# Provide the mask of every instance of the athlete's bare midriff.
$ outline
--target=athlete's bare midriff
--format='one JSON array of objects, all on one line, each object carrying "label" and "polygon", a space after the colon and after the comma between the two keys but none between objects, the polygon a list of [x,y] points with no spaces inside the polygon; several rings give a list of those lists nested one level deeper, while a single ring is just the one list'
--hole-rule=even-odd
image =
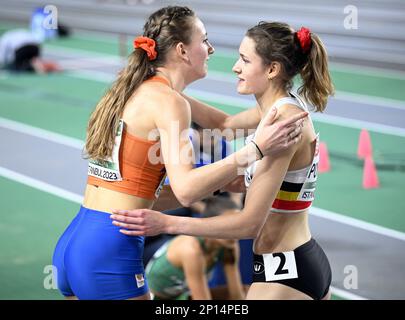
[{"label": "athlete's bare midriff", "polygon": [[268,217],[263,227],[258,236],[255,240],[253,245],[254,253],[259,254],[279,252],[291,251],[303,244],[311,239],[311,235],[308,222],[308,210],[298,213],[269,213]]},{"label": "athlete's bare midriff", "polygon": [[129,210],[134,209],[141,209],[146,208],[151,209],[154,203],[154,200],[150,200],[138,197],[120,192],[88,184],[86,187],[85,194],[83,202],[83,206],[87,208],[95,210],[104,212],[111,213],[113,209]]}]

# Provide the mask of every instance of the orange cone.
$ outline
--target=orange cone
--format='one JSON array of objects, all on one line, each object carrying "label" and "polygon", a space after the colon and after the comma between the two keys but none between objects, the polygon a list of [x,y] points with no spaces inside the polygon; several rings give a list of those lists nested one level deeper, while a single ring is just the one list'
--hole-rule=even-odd
[{"label": "orange cone", "polygon": [[367,156],[365,159],[364,163],[363,178],[363,188],[366,189],[378,188],[379,186],[379,181],[376,168],[373,160],[372,156]]},{"label": "orange cone", "polygon": [[327,172],[330,171],[330,164],[328,151],[326,143],[322,142],[321,142],[319,146],[320,150],[319,148],[320,155],[319,153],[320,160],[319,158],[318,172],[321,173]]},{"label": "orange cone", "polygon": [[358,153],[358,158],[363,159],[364,159],[368,156],[372,156],[372,146],[370,137],[369,133],[366,129],[362,129],[361,133],[360,134],[358,148],[357,155]]}]

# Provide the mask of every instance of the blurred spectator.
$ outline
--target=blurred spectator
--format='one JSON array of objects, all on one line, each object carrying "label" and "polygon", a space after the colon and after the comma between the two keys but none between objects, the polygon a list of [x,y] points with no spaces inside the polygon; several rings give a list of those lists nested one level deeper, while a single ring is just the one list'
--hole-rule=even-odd
[{"label": "blurred spectator", "polygon": [[[194,237],[180,235],[165,239],[157,249],[153,257],[148,263],[145,270],[151,292],[155,299],[174,299],[178,300],[189,299],[212,299],[213,297],[208,285],[208,280],[218,262],[223,266],[226,280],[224,299],[242,299],[246,296],[241,281],[239,266],[239,260],[240,252],[237,240]],[[240,203],[235,202],[231,197],[211,197],[203,201],[205,205],[200,213],[202,218],[226,214],[238,214],[233,211],[239,208]]]},{"label": "blurred spectator", "polygon": [[60,67],[55,63],[51,61],[46,61],[41,58],[41,43],[38,39],[32,32],[22,29],[16,29],[5,32],[0,39],[0,66],[11,71],[24,72],[31,72],[44,73],[56,71],[61,71]]}]

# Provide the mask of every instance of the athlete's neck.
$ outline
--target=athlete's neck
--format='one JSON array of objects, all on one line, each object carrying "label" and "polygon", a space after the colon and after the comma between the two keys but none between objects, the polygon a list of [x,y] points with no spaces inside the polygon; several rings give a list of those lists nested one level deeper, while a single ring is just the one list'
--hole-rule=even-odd
[{"label": "athlete's neck", "polygon": [[261,94],[256,94],[255,96],[260,108],[262,118],[265,114],[266,114],[276,101],[284,97],[288,97],[289,95],[287,91],[283,88],[279,87],[277,88],[270,86],[269,87],[266,91]]},{"label": "athlete's neck", "polygon": [[179,71],[163,67],[160,67],[156,69],[156,75],[165,79],[169,82],[171,88],[176,91],[181,92],[184,90],[187,85],[184,78],[183,74]]}]

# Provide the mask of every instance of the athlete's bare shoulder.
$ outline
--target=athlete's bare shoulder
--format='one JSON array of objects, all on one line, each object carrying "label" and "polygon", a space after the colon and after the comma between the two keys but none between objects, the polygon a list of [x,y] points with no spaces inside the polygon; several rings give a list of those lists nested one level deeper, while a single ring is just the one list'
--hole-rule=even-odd
[{"label": "athlete's bare shoulder", "polygon": [[[295,115],[299,114],[303,112],[303,109],[299,108],[297,105],[288,103],[287,103],[280,105],[277,109],[277,121],[281,121],[286,119],[294,115]],[[306,117],[305,121],[307,119]]]},{"label": "athlete's bare shoulder", "polygon": [[177,92],[173,90],[169,92],[165,93],[161,92],[154,97],[154,101],[152,106],[153,110],[153,114],[157,127],[161,128],[168,124],[169,122],[178,121],[180,128],[189,127],[191,120],[191,109],[188,101]]},{"label": "athlete's bare shoulder", "polygon": [[188,113],[190,112],[190,106],[187,100],[177,92],[173,90],[172,90],[166,94],[157,97],[159,101],[161,108],[159,111],[163,111],[163,113],[164,113],[168,112],[173,113],[173,112],[177,114]]}]

